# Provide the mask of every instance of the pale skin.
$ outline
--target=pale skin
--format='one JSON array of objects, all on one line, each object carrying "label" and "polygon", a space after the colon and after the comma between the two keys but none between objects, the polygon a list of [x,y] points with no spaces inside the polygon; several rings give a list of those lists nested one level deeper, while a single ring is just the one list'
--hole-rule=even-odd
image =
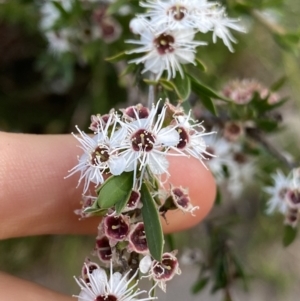
[{"label": "pale skin", "polygon": [[[70,135],[33,135],[0,133],[0,240],[15,237],[50,234],[92,234],[96,235],[99,218],[91,218],[79,221],[78,216],[74,215],[74,210],[80,208],[80,202],[82,190],[81,186],[76,189],[79,174],[64,180],[68,170],[75,166],[81,151],[76,145],[77,141]],[[171,175],[168,181],[175,186],[188,187],[193,206],[201,207],[194,212],[195,216],[177,211],[167,215],[168,225],[164,220],[162,222],[165,233],[180,231],[192,227],[201,221],[209,212],[215,198],[216,189],[214,180],[210,172],[198,161],[194,159],[173,157],[169,156]],[[12,301],[18,300],[27,301],[66,301],[77,300],[69,296],[65,296],[29,282],[5,274],[0,272],[0,292],[1,300]]]}]

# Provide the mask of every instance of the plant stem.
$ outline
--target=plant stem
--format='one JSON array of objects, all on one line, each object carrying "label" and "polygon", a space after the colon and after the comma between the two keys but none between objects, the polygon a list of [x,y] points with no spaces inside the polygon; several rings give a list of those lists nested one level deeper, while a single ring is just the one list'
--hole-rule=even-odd
[{"label": "plant stem", "polygon": [[[148,101],[148,108],[150,108],[151,109],[155,99],[155,94],[154,87],[153,85],[149,85]],[[151,73],[149,79],[150,81],[154,80],[154,75],[155,74]]]}]

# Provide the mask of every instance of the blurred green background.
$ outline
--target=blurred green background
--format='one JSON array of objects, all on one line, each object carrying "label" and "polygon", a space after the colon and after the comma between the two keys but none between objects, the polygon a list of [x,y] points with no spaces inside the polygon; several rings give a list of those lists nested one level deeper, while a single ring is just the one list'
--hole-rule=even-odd
[{"label": "blurred green background", "polygon": [[[132,101],[132,91],[138,87],[132,87],[131,77],[118,77],[126,63],[114,65],[103,60],[106,57],[114,54],[124,46],[123,38],[109,45],[100,40],[81,48],[86,58],[84,63],[71,53],[62,56],[49,54],[47,41],[39,29],[39,1],[19,0],[0,1],[0,131],[41,134],[70,133],[76,124],[83,128],[88,126],[91,114],[108,112],[111,107],[123,107],[127,104],[145,99],[137,93]],[[292,100],[285,107],[285,124],[288,130],[274,138],[293,153],[295,142],[299,146],[298,134],[300,82],[299,42],[293,40],[291,49],[286,41],[278,43],[267,24],[242,9],[239,4],[247,1],[220,1],[229,7],[229,13],[233,16],[240,16],[248,29],[248,34],[234,34],[239,41],[235,48],[235,53],[230,53],[221,43],[211,44],[201,51],[201,57],[208,70],[203,76],[202,81],[218,91],[227,80],[238,78],[256,78],[267,86],[283,76],[289,78],[282,92]],[[257,212],[259,195],[248,192],[244,195],[243,206],[236,204],[243,224],[234,229],[235,245],[238,253],[247,266],[250,278],[262,280],[272,296],[277,300],[297,300],[294,294],[298,292],[296,284],[300,279],[300,266],[293,264],[300,259],[297,251],[298,241],[291,249],[283,250],[278,232],[282,223],[281,218],[275,217],[266,218]],[[90,254],[94,241],[92,237],[61,236],[47,236],[6,240],[0,242],[0,269],[69,294],[78,292],[72,276],[79,274],[84,258]],[[262,8],[277,22],[292,31],[299,30],[300,5],[296,0],[280,1],[257,1],[250,1],[254,8]],[[195,242],[200,237],[200,248],[207,249],[207,240],[201,240],[204,226],[200,226],[184,235],[176,237],[177,247],[183,243]],[[125,36],[129,35],[128,24],[129,16],[116,16],[121,25]],[[251,294],[254,289],[250,284],[248,297],[243,300],[256,300]]]}]

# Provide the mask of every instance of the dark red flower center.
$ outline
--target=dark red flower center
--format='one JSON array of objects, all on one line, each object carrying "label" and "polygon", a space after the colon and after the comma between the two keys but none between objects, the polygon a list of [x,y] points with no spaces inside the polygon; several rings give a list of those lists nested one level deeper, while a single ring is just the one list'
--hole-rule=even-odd
[{"label": "dark red flower center", "polygon": [[100,295],[99,297],[98,295],[94,301],[116,301],[119,300],[115,297],[117,296],[112,295]]},{"label": "dark red flower center", "polygon": [[99,163],[108,161],[109,157],[108,149],[104,146],[97,146],[97,148],[92,152],[91,157],[91,163],[94,165],[98,165]]},{"label": "dark red flower center", "polygon": [[189,135],[187,131],[182,127],[179,127],[176,129],[179,135],[179,143],[177,144],[177,148],[182,149],[184,149],[189,141]]},{"label": "dark red flower center", "polygon": [[127,223],[124,220],[122,216],[112,216],[110,217],[106,217],[105,219],[106,231],[106,235],[117,240],[123,240],[127,235],[129,231],[129,227]]},{"label": "dark red flower center", "polygon": [[148,152],[152,150],[153,149],[153,145],[155,142],[155,136],[151,133],[146,130],[142,129],[140,129],[132,135],[131,142],[132,140],[132,147],[134,151],[144,151]]},{"label": "dark red flower center", "polygon": [[134,247],[136,252],[143,252],[149,249],[148,248],[148,247],[143,223],[139,223],[136,227],[134,231],[130,234],[130,242],[132,243]]},{"label": "dark red flower center", "polygon": [[183,7],[178,5],[176,5],[172,7],[169,10],[169,11],[175,20],[178,21],[182,20],[185,16],[186,12],[186,8]]},{"label": "dark red flower center", "polygon": [[98,255],[101,260],[106,261],[110,260],[112,256],[112,250],[109,243],[109,239],[105,236],[101,238],[96,240],[96,250]]},{"label": "dark red flower center", "polygon": [[162,55],[168,53],[169,53],[174,51],[173,43],[174,45],[175,40],[173,36],[165,34],[160,34],[154,41],[154,43],[157,49],[158,53]]},{"label": "dark red flower center", "polygon": [[153,271],[156,279],[170,280],[174,275],[175,273],[175,271],[178,265],[178,262],[176,258],[172,258],[168,255],[164,257],[163,257],[162,261],[155,264]]}]

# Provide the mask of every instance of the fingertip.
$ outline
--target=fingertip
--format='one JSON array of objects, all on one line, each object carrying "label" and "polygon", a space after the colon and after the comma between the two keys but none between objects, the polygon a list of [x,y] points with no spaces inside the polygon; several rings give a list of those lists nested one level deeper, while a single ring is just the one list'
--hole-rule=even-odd
[{"label": "fingertip", "polygon": [[163,229],[165,233],[181,231],[192,227],[196,225],[204,219],[209,213],[213,205],[216,195],[216,185],[215,180],[211,172],[206,168],[202,162],[194,158],[170,156],[168,159],[170,164],[169,169],[171,175],[168,182],[174,186],[180,186],[188,189],[189,194],[193,207],[197,206],[200,208],[194,211],[192,216],[190,212],[183,212],[179,210],[169,211],[166,216],[166,221],[162,221]]}]

